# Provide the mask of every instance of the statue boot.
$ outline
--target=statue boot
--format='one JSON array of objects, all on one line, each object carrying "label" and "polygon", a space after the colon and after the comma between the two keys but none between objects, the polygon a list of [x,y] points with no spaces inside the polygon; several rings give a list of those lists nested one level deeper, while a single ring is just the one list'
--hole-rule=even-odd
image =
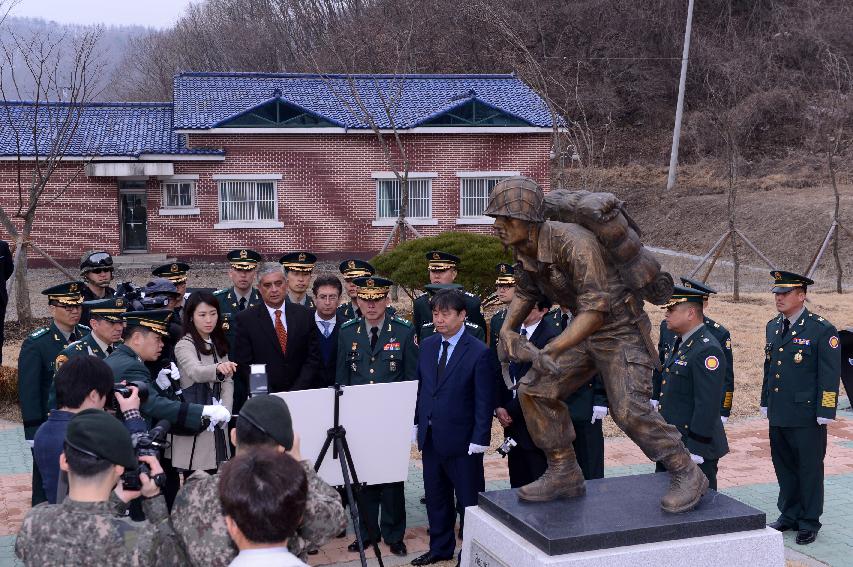
[{"label": "statue boot", "polygon": [[582,471],[577,462],[575,454],[573,449],[564,450],[546,451],[548,467],[544,474],[537,480],[518,489],[517,494],[520,500],[538,502],[549,501],[559,498],[571,498],[585,495],[585,481]]},{"label": "statue boot", "polygon": [[661,506],[664,511],[672,513],[679,513],[688,511],[694,508],[708,489],[709,483],[707,477],[691,459],[689,453],[682,451],[663,462],[671,477],[669,490],[661,501]]}]

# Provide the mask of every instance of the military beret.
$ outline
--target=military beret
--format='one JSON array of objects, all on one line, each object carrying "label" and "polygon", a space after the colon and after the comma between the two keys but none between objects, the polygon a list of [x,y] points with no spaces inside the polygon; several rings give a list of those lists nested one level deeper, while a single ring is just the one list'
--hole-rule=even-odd
[{"label": "military beret", "polygon": [[676,285],[669,301],[665,305],[661,306],[662,309],[666,309],[685,302],[703,303],[706,297],[705,293],[695,289]]},{"label": "military beret", "polygon": [[[246,401],[238,415],[251,425],[273,439],[288,451],[292,449],[294,441],[294,434],[291,415],[287,404],[281,397],[274,395],[263,395],[253,397]],[[239,418],[237,424],[238,430],[241,426]]]},{"label": "military beret", "polygon": [[300,251],[285,254],[279,258],[279,262],[286,271],[312,272],[317,260],[317,256],[309,252]]},{"label": "military beret", "polygon": [[810,285],[814,285],[814,281],[807,277],[791,272],[775,270],[770,273],[774,279],[774,284],[771,290],[774,293],[786,293],[797,287],[801,287],[805,288]]},{"label": "military beret", "polygon": [[366,261],[354,259],[342,261],[339,267],[340,272],[346,280],[374,275],[375,271],[374,267]]},{"label": "military beret", "polygon": [[56,285],[43,290],[41,293],[48,297],[49,302],[55,302],[61,305],[74,306],[83,304],[83,298],[81,294],[81,290],[85,284],[81,282],[67,282],[62,284]]},{"label": "military beret", "polygon": [[705,283],[697,280],[682,276],[681,275],[680,279],[682,283],[683,287],[690,288],[694,289],[706,295],[715,294],[718,292],[715,289],[709,286]]},{"label": "military beret", "polygon": [[452,268],[456,268],[460,261],[459,257],[449,253],[440,251],[430,251],[425,255],[428,262],[428,269],[431,271],[443,271]]},{"label": "military beret", "polygon": [[180,284],[186,282],[188,278],[187,274],[190,268],[188,264],[180,262],[174,262],[174,263],[162,265],[152,270],[151,275],[162,278],[166,278],[176,284]]},{"label": "military beret", "polygon": [[245,249],[236,249],[229,252],[228,251],[227,258],[231,265],[234,269],[248,271],[254,269],[262,262],[262,258],[261,254],[253,250],[243,248]]},{"label": "military beret", "polygon": [[129,431],[119,420],[100,409],[87,409],[76,414],[69,422],[66,433],[66,443],[73,448],[88,455],[106,460],[114,464],[129,468],[136,468],[137,462]]}]

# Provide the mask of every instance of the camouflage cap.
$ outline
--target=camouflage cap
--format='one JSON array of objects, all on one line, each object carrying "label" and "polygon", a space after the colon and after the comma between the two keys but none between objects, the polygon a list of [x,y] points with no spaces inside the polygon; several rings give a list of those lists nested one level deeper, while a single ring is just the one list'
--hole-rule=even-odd
[{"label": "camouflage cap", "polygon": [[544,210],[544,194],[540,186],[531,178],[520,176],[505,179],[497,183],[492,190],[484,215],[495,217],[499,216],[513,218],[529,222],[540,223],[545,221]]}]

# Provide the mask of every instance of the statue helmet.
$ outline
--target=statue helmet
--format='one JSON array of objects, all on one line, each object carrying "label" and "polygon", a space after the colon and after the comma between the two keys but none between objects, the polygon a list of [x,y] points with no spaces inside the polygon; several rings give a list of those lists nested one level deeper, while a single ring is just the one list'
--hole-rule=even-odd
[{"label": "statue helmet", "polygon": [[515,176],[503,180],[497,183],[492,190],[488,204],[484,212],[485,215],[495,217],[502,216],[535,223],[545,222],[544,209],[544,194],[540,186],[531,178],[520,176]]}]

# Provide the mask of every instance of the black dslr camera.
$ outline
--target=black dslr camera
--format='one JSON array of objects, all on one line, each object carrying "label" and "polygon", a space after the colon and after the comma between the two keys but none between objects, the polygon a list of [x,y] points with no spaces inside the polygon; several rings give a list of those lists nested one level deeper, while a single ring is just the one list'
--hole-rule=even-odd
[{"label": "black dslr camera", "polygon": [[136,286],[131,282],[121,282],[117,287],[115,295],[124,297],[128,304],[128,311],[139,311],[163,309],[168,305],[168,298],[163,296],[149,297],[144,296],[144,288],[140,286]]},{"label": "black dslr camera", "polygon": [[[136,456],[151,456],[158,457],[163,449],[167,448],[169,444],[165,439],[171,424],[165,420],[161,420],[157,425],[146,433],[134,434],[132,439]],[[142,486],[140,475],[144,473],[150,477],[161,490],[166,486],[166,475],[162,473],[152,476],[150,468],[145,462],[138,462],[137,468],[126,470],[121,477],[124,490],[135,491],[141,490]]]},{"label": "black dslr camera", "polygon": [[134,381],[125,385],[119,384],[114,385],[112,390],[107,397],[106,407],[112,408],[115,413],[120,415],[121,413],[116,396],[120,395],[125,398],[129,398],[132,394],[129,386],[133,386],[137,388],[140,401],[140,405],[145,403],[149,397],[149,392],[147,383],[140,381]]}]

